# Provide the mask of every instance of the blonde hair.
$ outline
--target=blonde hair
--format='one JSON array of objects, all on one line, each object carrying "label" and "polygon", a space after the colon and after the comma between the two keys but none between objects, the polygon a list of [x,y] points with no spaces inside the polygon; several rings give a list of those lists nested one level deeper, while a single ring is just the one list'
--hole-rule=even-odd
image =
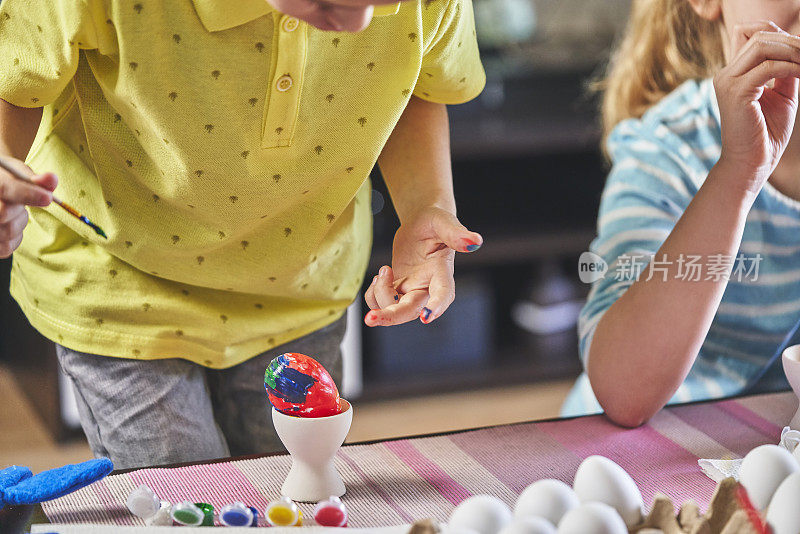
[{"label": "blonde hair", "polygon": [[697,15],[688,0],[633,0],[630,17],[624,35],[612,55],[605,78],[595,85],[603,94],[601,111],[604,140],[616,124],[625,119],[641,117],[644,112],[685,81],[692,79],[711,77],[724,63],[724,55],[720,23],[706,20]]}]

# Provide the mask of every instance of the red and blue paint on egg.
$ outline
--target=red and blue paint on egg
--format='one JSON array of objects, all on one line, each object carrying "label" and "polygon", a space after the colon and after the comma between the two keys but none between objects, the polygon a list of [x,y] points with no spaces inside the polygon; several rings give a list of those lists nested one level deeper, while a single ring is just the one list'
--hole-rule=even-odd
[{"label": "red and blue paint on egg", "polygon": [[340,413],[340,399],[338,390],[331,376],[321,364],[309,356],[297,353],[287,353],[279,356],[271,361],[265,372],[264,383],[271,403],[278,410],[288,415],[303,417],[326,417]]}]

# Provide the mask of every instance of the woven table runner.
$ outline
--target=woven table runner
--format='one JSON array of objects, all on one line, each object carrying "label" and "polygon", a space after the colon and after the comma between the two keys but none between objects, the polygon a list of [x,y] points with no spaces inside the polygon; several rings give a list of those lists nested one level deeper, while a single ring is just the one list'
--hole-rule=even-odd
[{"label": "woven table runner", "polygon": [[[113,534],[176,534],[172,526],[122,526],[116,525],[112,527],[106,524],[38,524],[31,527],[31,534],[109,534],[110,529]],[[302,527],[302,534],[408,534],[411,525],[393,527],[345,528],[323,527],[318,526]],[[194,527],[182,526],[179,534],[206,534],[210,531],[206,527]],[[273,527],[269,530],[269,534],[298,534],[298,527]],[[251,534],[254,532],[248,527],[227,527],[224,534]]]},{"label": "woven table runner", "polygon": [[[335,462],[348,490],[343,499],[349,510],[351,528],[401,525],[429,517],[444,521],[457,503],[474,494],[489,493],[512,505],[525,486],[541,478],[557,478],[570,484],[580,461],[592,454],[605,455],[627,470],[641,489],[647,508],[656,492],[666,493],[677,504],[693,498],[704,510],[716,485],[699,470],[697,458],[739,458],[757,445],[779,442],[780,432],[797,409],[797,399],[790,392],[682,406],[662,410],[645,425],[635,429],[621,429],[600,415],[560,421],[517,424],[430,437],[414,438],[342,447]],[[291,463],[288,456],[267,457],[175,468],[149,468],[112,476],[76,492],[42,505],[49,520],[55,523],[92,523],[140,526],[143,522],[128,512],[125,504],[128,494],[140,484],[149,485],[161,498],[174,503],[186,500],[213,504],[216,509],[238,500],[263,511],[270,500],[280,496],[280,487]],[[300,505],[305,517],[310,517],[314,505]]]}]

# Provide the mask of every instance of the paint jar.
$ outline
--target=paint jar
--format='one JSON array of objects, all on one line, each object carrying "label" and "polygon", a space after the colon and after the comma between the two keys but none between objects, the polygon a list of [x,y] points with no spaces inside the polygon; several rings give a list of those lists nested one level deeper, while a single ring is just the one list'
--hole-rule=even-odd
[{"label": "paint jar", "polygon": [[205,503],[194,503],[196,507],[197,507],[202,511],[203,515],[203,520],[200,526],[214,526],[214,508],[211,504]]},{"label": "paint jar", "polygon": [[258,513],[255,508],[246,506],[243,502],[236,502],[227,505],[220,510],[219,515],[220,522],[225,526],[234,527],[238,527],[257,526],[258,518]]},{"label": "paint jar", "polygon": [[345,506],[337,496],[330,496],[327,500],[319,502],[314,509],[314,518],[317,524],[321,526],[332,527],[347,527],[348,514]]},{"label": "paint jar", "polygon": [[172,519],[178,524],[186,526],[201,526],[205,518],[204,511],[190,501],[184,501],[173,506],[171,513]]},{"label": "paint jar", "polygon": [[132,514],[142,519],[147,519],[155,515],[159,510],[161,502],[157,495],[146,485],[142,484],[130,493],[126,502],[128,508]]},{"label": "paint jar", "polygon": [[302,515],[297,504],[287,497],[284,496],[279,499],[269,503],[266,509],[265,514],[268,523],[272,526],[302,526]]}]

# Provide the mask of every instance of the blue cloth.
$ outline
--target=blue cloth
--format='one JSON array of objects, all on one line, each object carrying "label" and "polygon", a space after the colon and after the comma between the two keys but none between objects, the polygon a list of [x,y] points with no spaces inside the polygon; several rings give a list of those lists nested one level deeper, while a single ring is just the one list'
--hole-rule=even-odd
[{"label": "blue cloth", "polygon": [[[598,235],[589,248],[607,263],[608,271],[603,278],[594,283],[579,319],[580,354],[585,368],[596,326],[610,306],[635,282],[636,264],[643,269],[661,246],[719,158],[721,151],[720,115],[711,80],[687,81],[645,113],[642,118],[625,120],[614,129],[608,140],[608,148],[613,164],[602,196],[598,219]],[[686,379],[669,402],[674,403],[724,397],[745,392],[756,380],[761,391],[788,387],[782,372],[780,359],[773,361],[773,355],[800,317],[800,202],[786,196],[767,183],[757,197],[747,219],[739,252],[732,258],[720,258],[718,264],[733,263],[733,271],[708,334]],[[561,410],[563,415],[576,415],[601,411],[585,373],[579,377]],[[703,278],[711,273],[713,258],[702,258]]]},{"label": "blue cloth", "polygon": [[32,472],[29,468],[21,466],[12,466],[1,471],[0,472],[0,492],[4,489],[12,486],[32,476]]},{"label": "blue cloth", "polygon": [[0,471],[0,509],[7,505],[34,504],[54,499],[73,492],[105,477],[113,470],[113,463],[108,458],[99,458],[76,464],[72,464],[49,470],[33,475],[28,467],[12,466]]}]

